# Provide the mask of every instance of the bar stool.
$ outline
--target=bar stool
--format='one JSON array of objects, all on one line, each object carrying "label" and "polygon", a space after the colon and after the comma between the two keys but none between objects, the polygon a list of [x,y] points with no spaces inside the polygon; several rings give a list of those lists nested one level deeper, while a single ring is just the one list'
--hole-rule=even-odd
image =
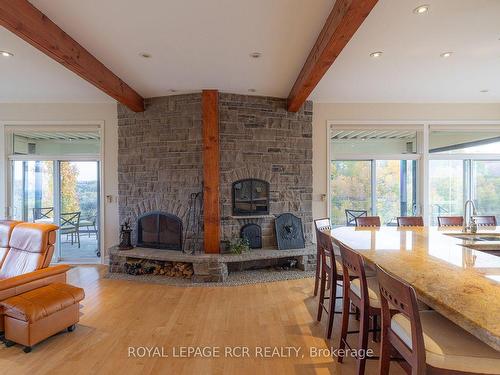
[{"label": "bar stool", "polygon": [[[368,343],[369,323],[371,317],[373,324],[373,338],[376,342],[377,319],[381,312],[380,307],[379,288],[375,277],[366,278],[364,261],[362,256],[339,243],[342,260],[343,274],[343,297],[342,324],[339,348],[339,354],[345,350],[347,334],[358,333],[357,331],[348,331],[349,319],[349,310],[351,302],[360,311],[360,326],[358,344],[358,350],[362,349],[366,352]],[[357,374],[360,375],[364,374],[367,357],[357,358]],[[338,355],[338,362],[342,363],[344,356]],[[375,356],[370,359],[377,359]],[[354,276],[355,279],[351,280]]]},{"label": "bar stool", "polygon": [[416,292],[411,286],[377,266],[377,274],[380,290],[380,299],[382,314],[382,340],[380,353],[380,375],[389,375],[391,353],[395,351],[403,357],[404,361],[399,363],[409,373],[416,375],[498,374],[500,367],[500,353],[488,346],[435,311],[418,311]]},{"label": "bar stool", "polygon": [[436,219],[438,220],[438,225],[439,227],[448,226],[463,226],[464,220],[463,216],[440,216]]},{"label": "bar stool", "polygon": [[405,217],[397,217],[397,225],[398,227],[405,226],[424,226],[423,218],[420,216],[409,216]]},{"label": "bar stool", "polygon": [[381,221],[379,216],[366,216],[364,217],[357,217],[356,220],[356,226],[359,227],[380,227],[381,225]]},{"label": "bar stool", "polygon": [[[337,285],[342,285],[337,282],[344,280],[341,270],[341,266],[335,258],[332,240],[329,234],[320,231],[317,238],[321,251],[321,272],[317,320],[321,322],[323,311],[325,311],[328,315],[327,331],[326,335],[327,339],[331,338],[335,313],[336,314],[340,314],[342,312],[335,312],[335,306],[336,300],[342,298],[342,296],[337,296]],[[327,289],[329,292],[329,296],[325,297]],[[327,305],[325,305],[325,301],[329,301]]]},{"label": "bar stool", "polygon": [[496,217],[494,216],[489,216],[485,215],[487,216],[473,216],[473,218],[478,226],[496,226],[497,224]]},{"label": "bar stool", "polygon": [[314,220],[316,235],[317,246],[316,263],[315,279],[314,290],[314,296],[317,296],[321,274],[321,251],[319,241],[319,232],[325,230],[331,230],[331,223],[329,218],[323,218]]}]

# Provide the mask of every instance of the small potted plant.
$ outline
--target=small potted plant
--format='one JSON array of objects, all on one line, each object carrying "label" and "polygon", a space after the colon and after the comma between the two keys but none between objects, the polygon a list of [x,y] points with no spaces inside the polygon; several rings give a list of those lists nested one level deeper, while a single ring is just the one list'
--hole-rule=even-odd
[{"label": "small potted plant", "polygon": [[233,239],[230,243],[229,248],[230,253],[239,255],[250,250],[249,243],[248,239],[244,238],[235,238],[237,239]]}]

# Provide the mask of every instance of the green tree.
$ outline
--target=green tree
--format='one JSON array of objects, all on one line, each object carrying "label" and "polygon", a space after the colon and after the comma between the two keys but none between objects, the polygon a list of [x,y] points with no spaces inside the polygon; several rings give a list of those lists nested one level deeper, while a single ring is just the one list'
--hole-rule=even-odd
[{"label": "green tree", "polygon": [[76,165],[73,165],[69,162],[61,162],[60,166],[61,182],[61,212],[75,212],[80,210],[80,205],[79,198],[77,193],[77,189],[78,169]]}]

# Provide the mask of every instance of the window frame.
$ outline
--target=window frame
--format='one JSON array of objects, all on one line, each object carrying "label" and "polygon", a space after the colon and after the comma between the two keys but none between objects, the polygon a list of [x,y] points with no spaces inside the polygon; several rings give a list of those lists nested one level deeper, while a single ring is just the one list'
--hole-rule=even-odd
[{"label": "window frame", "polygon": [[[331,201],[332,195],[330,179],[331,160],[369,160],[373,158],[377,160],[417,160],[417,206],[426,226],[430,223],[430,181],[429,176],[430,160],[467,160],[500,161],[500,154],[444,154],[430,153],[430,132],[436,130],[460,132],[458,131],[470,132],[472,127],[475,132],[486,132],[499,131],[500,119],[498,120],[419,120],[330,120],[326,121],[326,140],[327,146],[326,159],[326,184],[327,216],[331,217]],[[417,130],[417,149],[415,154],[389,154],[385,155],[363,154],[346,154],[338,155],[334,154],[331,144],[331,131],[336,130],[402,130]]]}]

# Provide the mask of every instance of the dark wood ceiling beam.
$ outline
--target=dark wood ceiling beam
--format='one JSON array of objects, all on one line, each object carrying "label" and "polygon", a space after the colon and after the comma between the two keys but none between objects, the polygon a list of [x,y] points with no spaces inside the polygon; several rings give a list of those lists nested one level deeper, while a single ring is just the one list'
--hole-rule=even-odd
[{"label": "dark wood ceiling beam", "polygon": [[292,112],[297,112],[347,44],[379,0],[337,0],[302,69],[288,97],[288,110]]},{"label": "dark wood ceiling beam", "polygon": [[36,48],[95,86],[119,102],[136,112],[144,111],[144,99],[136,92],[60,28],[46,16],[26,0],[0,0],[0,25],[4,27]]}]

